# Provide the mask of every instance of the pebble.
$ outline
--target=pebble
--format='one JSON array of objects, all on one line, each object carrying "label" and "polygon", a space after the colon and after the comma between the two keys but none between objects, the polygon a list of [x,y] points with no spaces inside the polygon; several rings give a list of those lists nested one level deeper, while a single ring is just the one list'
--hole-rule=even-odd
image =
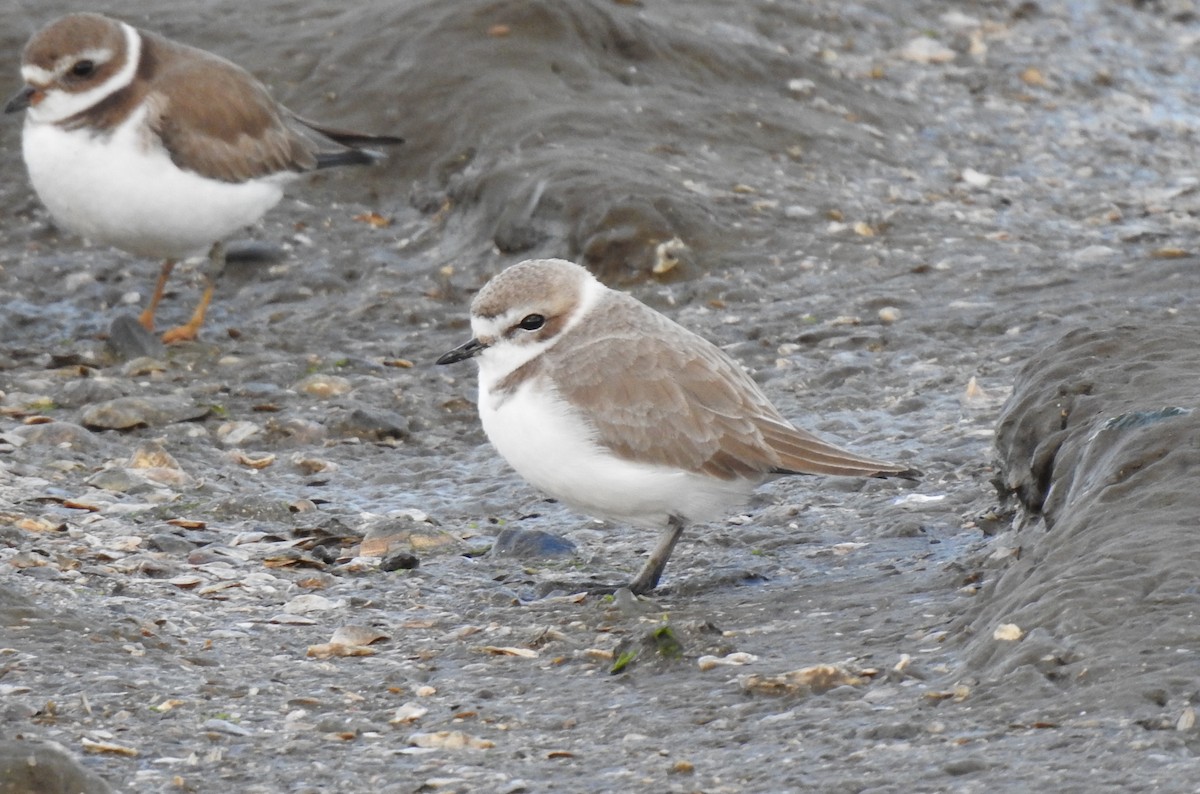
[{"label": "pebble", "polygon": [[107,783],[84,766],[63,746],[51,741],[18,740],[0,741],[0,776],[5,794],[109,794],[112,790]]},{"label": "pebble", "polygon": [[8,433],[25,444],[42,445],[72,448],[82,450],[91,450],[99,446],[99,440],[94,433],[79,425],[68,422],[55,421],[50,423],[19,426]]},{"label": "pebble", "polygon": [[283,606],[284,612],[291,614],[304,614],[314,612],[328,611],[340,608],[344,603],[316,594],[305,594],[296,597]]},{"label": "pebble", "polygon": [[102,490],[117,493],[127,493],[131,494],[142,493],[153,490],[154,486],[144,477],[134,471],[123,468],[103,469],[85,480],[86,484]]},{"label": "pebble", "polygon": [[367,440],[402,439],[410,435],[410,420],[396,412],[366,407],[357,407],[344,416],[337,424],[337,431],[344,436],[355,436]]},{"label": "pebble", "polygon": [[190,397],[181,393],[170,395],[143,397],[133,396],[114,399],[85,408],[80,415],[80,423],[87,428],[112,429],[129,429],[140,426],[160,427],[179,422],[199,419],[209,413],[209,407],[199,405]]},{"label": "pebble", "polygon": [[245,727],[223,719],[212,718],[203,723],[204,729],[230,735],[244,737],[252,735],[253,731]]},{"label": "pebble", "polygon": [[1093,245],[1086,247],[1071,254],[1071,259],[1076,263],[1082,265],[1095,264],[1107,261],[1121,253],[1116,249],[1112,247],[1103,245]]},{"label": "pebble", "polygon": [[501,558],[529,559],[567,557],[574,555],[578,549],[572,541],[542,530],[533,530],[506,528],[499,532],[490,552],[490,556]]},{"label": "pebble", "polygon": [[115,379],[104,377],[75,378],[67,383],[55,394],[55,402],[62,407],[76,408],[108,401],[127,395],[123,384]]},{"label": "pebble", "polygon": [[818,211],[814,208],[800,205],[790,205],[784,209],[784,214],[785,218],[792,220],[808,219],[816,216]]},{"label": "pebble", "polygon": [[134,315],[120,315],[114,319],[110,325],[105,345],[105,351],[117,361],[125,362],[142,357],[148,357],[158,359],[165,357],[165,346],[159,338],[144,328]]},{"label": "pebble", "polygon": [[316,373],[303,378],[292,387],[296,391],[323,399],[343,395],[351,391],[352,385],[348,379],[340,376],[321,373]]},{"label": "pebble", "polygon": [[245,421],[223,422],[217,429],[216,434],[218,441],[225,446],[234,447],[240,446],[248,439],[260,433],[262,428],[253,422]]},{"label": "pebble", "polygon": [[380,570],[387,572],[401,570],[411,570],[419,567],[420,561],[418,557],[410,552],[402,551],[397,551],[384,556],[380,564]]},{"label": "pebble", "polygon": [[902,59],[924,64],[940,64],[947,63],[955,59],[956,55],[955,51],[936,40],[927,36],[919,36],[906,44],[898,53]]},{"label": "pebble", "polygon": [[195,544],[173,533],[158,533],[148,537],[148,545],[152,548],[168,554],[179,555],[186,555],[196,548]]},{"label": "pebble", "polygon": [[991,183],[993,177],[970,168],[965,168],[961,173],[961,179],[967,186],[978,188],[985,188]]}]

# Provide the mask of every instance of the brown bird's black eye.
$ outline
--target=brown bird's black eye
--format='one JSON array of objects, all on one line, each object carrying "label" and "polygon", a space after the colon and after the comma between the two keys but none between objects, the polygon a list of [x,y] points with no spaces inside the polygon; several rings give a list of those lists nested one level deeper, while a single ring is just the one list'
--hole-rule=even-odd
[{"label": "brown bird's black eye", "polygon": [[533,331],[542,327],[545,322],[545,318],[539,314],[530,314],[523,318],[519,324],[519,327],[528,331]]},{"label": "brown bird's black eye", "polygon": [[73,66],[71,70],[72,75],[76,77],[86,77],[91,75],[95,69],[95,62],[86,59],[76,62]]}]

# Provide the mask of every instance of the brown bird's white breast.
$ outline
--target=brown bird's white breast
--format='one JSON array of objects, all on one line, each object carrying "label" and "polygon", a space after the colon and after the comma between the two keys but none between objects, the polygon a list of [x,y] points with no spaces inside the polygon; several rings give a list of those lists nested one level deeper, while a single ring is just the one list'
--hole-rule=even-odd
[{"label": "brown bird's white breast", "polygon": [[[107,112],[95,119],[101,126],[89,122],[89,113],[122,89],[137,88],[139,64],[146,44],[141,34],[128,24],[114,22],[123,32],[124,52],[82,50],[69,57],[124,57],[121,67],[101,83],[80,91],[49,89],[38,103],[27,109],[21,149],[35,190],[58,224],[96,242],[112,245],[146,257],[179,258],[207,250],[212,243],[256,221],[282,197],[282,186],[295,175],[290,171],[242,182],[220,181],[179,167],[150,123],[170,99],[156,94],[152,87],[134,92],[142,101],[120,105],[120,113]],[[26,63],[22,74],[31,85],[42,85],[53,70]]]}]

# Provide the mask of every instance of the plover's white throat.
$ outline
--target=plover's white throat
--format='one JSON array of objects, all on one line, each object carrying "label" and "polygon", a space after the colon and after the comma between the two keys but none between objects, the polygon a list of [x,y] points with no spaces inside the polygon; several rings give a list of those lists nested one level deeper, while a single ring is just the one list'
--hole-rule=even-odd
[{"label": "plover's white throat", "polygon": [[[382,155],[358,146],[401,143],[398,137],[367,135],[321,126],[300,118],[275,102],[262,84],[230,61],[97,14],[85,13],[61,17],[34,35],[24,48],[21,72],[26,85],[6,104],[5,113],[26,111],[22,151],[35,190],[58,224],[89,239],[140,255],[166,259],[153,295],[140,321],[152,330],[155,311],[175,260],[210,249],[214,270],[224,262],[220,241],[240,228],[252,224],[281,199],[283,185],[301,173],[328,166],[374,163]],[[207,273],[205,293],[190,322],[163,335],[166,342],[195,338],[211,298],[213,273]]]},{"label": "plover's white throat", "polygon": [[626,294],[606,288],[584,268],[560,259],[524,261],[498,274],[478,293],[471,306],[472,339],[437,360],[444,365],[475,357],[479,367],[479,411],[484,430],[497,451],[530,483],[584,513],[637,525],[664,528],[657,545],[630,588],[639,595],[655,588],[685,524],[715,519],[744,500],[756,486],[775,475],[812,474],[915,478],[919,473],[908,467],[854,454],[793,426],[779,413],[739,364],[717,347]]}]

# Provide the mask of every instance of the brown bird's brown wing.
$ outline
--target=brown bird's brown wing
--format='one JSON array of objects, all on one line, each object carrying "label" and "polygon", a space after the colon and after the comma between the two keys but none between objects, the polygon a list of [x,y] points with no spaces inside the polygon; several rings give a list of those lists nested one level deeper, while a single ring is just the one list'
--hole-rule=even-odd
[{"label": "brown bird's brown wing", "polygon": [[782,417],[740,365],[715,346],[621,292],[607,293],[582,322],[565,333],[563,343],[549,349],[546,371],[553,374],[555,385],[569,401],[599,407],[587,414],[594,427],[598,442],[625,459],[697,471],[723,479],[763,476],[774,473],[800,473],[869,476],[910,474],[906,467],[856,455],[798,429]]},{"label": "brown bird's brown wing", "polygon": [[151,86],[148,98],[151,103],[150,123],[173,161],[179,167],[213,179],[236,183],[277,173],[307,171],[316,167],[315,149],[288,125],[286,111],[273,100],[264,86],[237,65],[209,53],[142,32]]}]

